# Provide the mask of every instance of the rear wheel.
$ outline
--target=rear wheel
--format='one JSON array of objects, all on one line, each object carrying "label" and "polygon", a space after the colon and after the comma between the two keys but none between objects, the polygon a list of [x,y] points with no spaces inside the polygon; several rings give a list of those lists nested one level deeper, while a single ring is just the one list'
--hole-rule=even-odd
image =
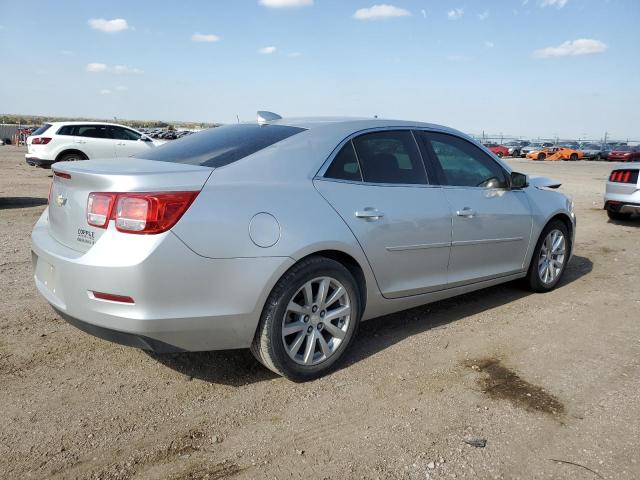
[{"label": "rear wheel", "polygon": [[86,160],[87,158],[81,154],[72,152],[71,153],[67,153],[61,156],[61,157],[57,160],[61,162],[68,161],[75,161]]},{"label": "rear wheel", "polygon": [[609,218],[613,220],[620,221],[630,220],[631,214],[627,213],[623,213],[607,209],[607,213]]},{"label": "rear wheel", "polygon": [[351,274],[342,264],[324,257],[310,257],[293,266],[277,283],[266,302],[251,348],[252,353],[265,366],[276,373],[294,381],[304,381],[313,379],[328,373],[336,364],[347,349],[355,334],[360,318],[360,298],[357,283]]},{"label": "rear wheel", "polygon": [[569,256],[570,243],[568,228],[561,220],[552,220],[545,228],[539,238],[530,265],[526,280],[528,287],[535,292],[546,292],[554,289],[563,275]]},{"label": "rear wheel", "polygon": [[572,153],[569,158],[572,161],[577,161],[578,159],[578,154],[574,153]]},{"label": "rear wheel", "polygon": [[545,160],[546,156],[544,153],[539,153],[537,157],[538,160]]}]

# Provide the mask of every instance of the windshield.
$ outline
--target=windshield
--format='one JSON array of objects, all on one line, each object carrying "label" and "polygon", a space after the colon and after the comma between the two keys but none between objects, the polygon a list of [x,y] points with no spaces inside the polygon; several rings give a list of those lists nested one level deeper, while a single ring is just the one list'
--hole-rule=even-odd
[{"label": "windshield", "polygon": [[238,124],[213,128],[181,138],[141,154],[139,158],[169,162],[212,167],[220,167],[234,162],[305,130],[297,127],[263,124]]}]

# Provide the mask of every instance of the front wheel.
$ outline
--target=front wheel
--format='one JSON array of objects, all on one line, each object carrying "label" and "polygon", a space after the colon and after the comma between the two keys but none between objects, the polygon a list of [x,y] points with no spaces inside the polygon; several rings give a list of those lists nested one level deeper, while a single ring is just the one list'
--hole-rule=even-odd
[{"label": "front wheel", "polygon": [[342,264],[324,257],[310,257],[295,265],[278,281],[267,300],[251,348],[252,353],[265,366],[276,373],[294,381],[305,381],[319,377],[329,372],[344,354],[355,335],[361,315],[359,288],[353,276]]},{"label": "front wheel", "polygon": [[578,155],[576,153],[572,153],[569,158],[570,158],[571,161],[577,161],[578,159]]},{"label": "front wheel", "polygon": [[538,153],[537,159],[540,160],[544,160],[546,159],[546,155],[544,153],[540,153],[539,155]]},{"label": "front wheel", "polygon": [[499,158],[503,158],[503,154],[502,152],[498,152],[497,155]]},{"label": "front wheel", "polygon": [[569,257],[570,241],[569,233],[566,225],[561,220],[552,220],[545,228],[540,236],[533,254],[526,280],[528,287],[535,292],[547,292],[555,288],[563,275]]}]

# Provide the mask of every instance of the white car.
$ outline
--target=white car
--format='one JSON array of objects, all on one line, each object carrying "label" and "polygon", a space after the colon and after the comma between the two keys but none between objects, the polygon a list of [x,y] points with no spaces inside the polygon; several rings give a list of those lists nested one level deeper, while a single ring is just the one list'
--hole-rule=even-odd
[{"label": "white car", "polygon": [[144,153],[161,144],[154,141],[149,137],[131,128],[122,125],[96,122],[53,122],[44,124],[36,130],[27,139],[27,152],[24,157],[29,165],[41,167],[48,167],[52,164],[59,161],[72,161],[94,159],[125,158]]},{"label": "white car", "polygon": [[607,212],[609,217],[613,220],[628,220],[633,214],[640,215],[640,164],[626,164],[615,167],[611,173],[607,182],[605,195],[604,199],[605,203],[604,207]]}]

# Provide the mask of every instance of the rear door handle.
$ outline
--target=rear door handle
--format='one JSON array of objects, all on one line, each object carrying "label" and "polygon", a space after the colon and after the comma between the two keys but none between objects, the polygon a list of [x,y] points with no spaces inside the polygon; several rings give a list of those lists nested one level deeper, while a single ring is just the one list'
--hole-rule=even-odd
[{"label": "rear door handle", "polygon": [[384,215],[383,213],[374,208],[367,207],[362,210],[355,211],[355,216],[362,219],[375,221],[383,217]]},{"label": "rear door handle", "polygon": [[468,207],[464,207],[463,209],[456,212],[457,216],[467,218],[471,218],[475,216],[476,212],[472,209]]}]

